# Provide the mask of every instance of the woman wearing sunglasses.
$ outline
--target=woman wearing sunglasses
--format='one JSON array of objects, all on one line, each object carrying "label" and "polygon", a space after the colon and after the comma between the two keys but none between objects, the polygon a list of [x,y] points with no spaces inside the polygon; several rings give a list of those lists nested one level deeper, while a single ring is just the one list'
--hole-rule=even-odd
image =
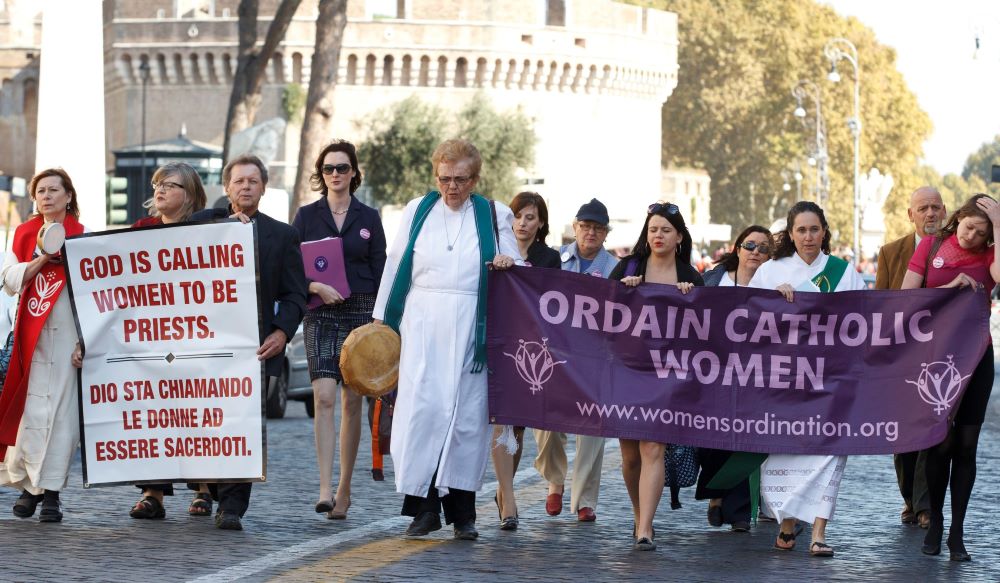
[{"label": "woman wearing sunglasses", "polygon": [[[835,551],[825,542],[825,528],[834,512],[841,479],[847,460],[845,455],[769,455],[761,467],[762,505],[770,516],[781,521],[780,530],[774,546],[780,550],[792,550],[795,546],[798,520],[812,523],[810,555],[820,557],[832,557]],[[789,210],[785,229],[779,236],[773,260],[761,266],[751,280],[749,287],[778,290],[788,302],[793,302],[796,290],[830,293],[865,289],[865,283],[855,268],[842,259],[830,255],[831,234],[823,210],[814,202],[804,201],[796,204]]]},{"label": "woman wearing sunglasses", "polygon": [[[354,195],[362,179],[355,146],[348,141],[336,140],[325,147],[317,158],[311,180],[312,188],[324,195],[315,202],[300,208],[292,222],[303,243],[337,236],[342,239],[345,268],[350,294],[318,281],[308,281],[310,295],[316,294],[323,303],[308,312],[303,321],[304,337],[315,408],[314,430],[320,479],[319,500],[314,508],[317,513],[326,513],[329,519],[344,519],[351,503],[351,481],[360,439],[362,397],[344,386],[339,365],[341,347],[349,333],[357,327],[371,322],[376,294],[386,260],[386,240],[378,211],[361,203]],[[338,385],[341,384],[340,473],[336,496],[332,494],[332,474],[336,437],[334,417]]]},{"label": "woman wearing sunglasses", "polygon": [[[701,276],[691,264],[692,238],[676,204],[659,202],[649,206],[643,228],[631,254],[622,259],[608,278],[618,280],[630,287],[652,283],[676,286],[681,294],[687,294],[695,286],[704,285]],[[635,550],[655,551],[653,519],[663,491],[665,478],[664,458],[666,445],[662,443],[625,439],[620,439],[622,462],[622,473],[633,508],[635,524]]]},{"label": "woman wearing sunglasses", "polygon": [[[733,532],[746,532],[750,531],[751,499],[749,479],[745,479],[734,487],[727,489],[710,488],[709,483],[730,457],[730,451],[700,448],[698,452],[698,460],[701,467],[696,490],[696,500],[709,499],[708,521],[711,526],[718,527],[729,523]],[[770,259],[770,254],[774,249],[774,240],[767,228],[757,225],[753,225],[743,230],[737,238],[732,250],[721,257],[717,266],[704,274],[705,285],[722,287],[747,286],[761,265]]]}]

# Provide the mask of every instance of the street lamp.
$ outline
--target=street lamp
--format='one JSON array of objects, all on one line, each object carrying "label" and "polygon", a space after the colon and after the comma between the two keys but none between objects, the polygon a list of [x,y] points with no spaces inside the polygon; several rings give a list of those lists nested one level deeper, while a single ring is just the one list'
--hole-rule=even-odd
[{"label": "street lamp", "polygon": [[[150,74],[151,70],[148,59],[143,59],[139,67],[141,82],[141,178],[138,190],[140,200],[144,199],[143,193],[145,192],[147,176],[146,159],[146,104],[147,86],[150,79]],[[131,199],[127,207],[131,212]],[[131,221],[135,218],[130,216],[128,220]]]},{"label": "street lamp", "polygon": [[839,82],[841,77],[837,69],[837,63],[841,60],[846,60],[854,67],[854,116],[847,121],[854,140],[854,193],[853,216],[854,230],[853,249],[855,262],[860,261],[860,219],[859,215],[861,202],[860,185],[860,137],[862,129],[860,115],[860,69],[857,48],[853,43],[844,38],[833,38],[827,42],[824,48],[824,54],[830,62],[830,71],[827,78],[832,82]]},{"label": "street lamp", "polygon": [[828,159],[825,132],[825,123],[822,116],[821,103],[821,91],[815,83],[807,80],[803,80],[794,85],[791,91],[796,100],[797,106],[792,114],[799,119],[807,127],[807,111],[804,106],[806,98],[810,96],[815,104],[815,142],[807,159],[807,164],[816,168],[816,178],[815,195],[817,203],[823,204],[825,194],[828,184],[827,168],[826,163]]}]

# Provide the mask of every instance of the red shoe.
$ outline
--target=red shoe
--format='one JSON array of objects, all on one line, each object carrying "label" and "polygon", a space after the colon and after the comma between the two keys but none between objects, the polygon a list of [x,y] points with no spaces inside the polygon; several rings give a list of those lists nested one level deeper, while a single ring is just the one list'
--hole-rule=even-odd
[{"label": "red shoe", "polygon": [[591,522],[596,521],[596,515],[595,511],[591,508],[587,507],[583,507],[578,510],[578,521],[583,522]]},{"label": "red shoe", "polygon": [[564,494],[560,493],[552,493],[547,496],[545,506],[546,511],[548,515],[553,516],[559,515],[561,513],[563,505],[562,499]]}]

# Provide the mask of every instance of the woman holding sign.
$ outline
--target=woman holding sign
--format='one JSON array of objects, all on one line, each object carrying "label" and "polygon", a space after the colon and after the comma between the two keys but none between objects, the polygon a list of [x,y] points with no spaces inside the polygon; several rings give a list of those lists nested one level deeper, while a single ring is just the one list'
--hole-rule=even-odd
[{"label": "woman holding sign", "polygon": [[207,202],[206,194],[200,177],[194,167],[182,162],[164,164],[153,173],[152,180],[153,196],[142,205],[149,210],[149,216],[141,219],[132,225],[133,228],[163,224],[173,224],[187,221],[192,214],[204,208]]},{"label": "woman holding sign", "polygon": [[[194,212],[201,210],[206,206],[207,198],[200,176],[194,168],[187,163],[177,162],[163,165],[155,171],[152,177],[153,196],[142,205],[149,210],[150,216],[141,219],[132,225],[133,228],[186,222]],[[137,484],[142,490],[142,497],[130,510],[129,515],[136,519],[163,519],[166,515],[163,500],[164,495],[173,496],[173,484]],[[197,492],[188,509],[188,514],[192,516],[211,516],[212,501],[207,484],[190,484],[187,486]],[[78,347],[74,355],[74,364],[82,364],[82,357]]]},{"label": "woman holding sign", "polygon": [[488,460],[492,430],[488,422],[486,354],[486,306],[488,265],[496,269],[510,269],[519,255],[513,231],[513,215],[507,207],[475,193],[483,158],[471,142],[455,139],[442,142],[432,155],[433,173],[439,188],[407,204],[387,262],[373,316],[399,332],[401,339],[398,392],[392,429],[392,450],[397,491],[406,495],[401,514],[414,517],[405,535],[424,536],[441,528],[440,512],[444,510],[446,523],[454,523],[454,538],[469,541],[477,538],[475,492],[480,489]]},{"label": "woman holding sign", "polygon": [[[520,254],[525,260],[525,266],[543,267],[561,269],[561,261],[559,253],[547,245],[545,241],[549,233],[548,212],[544,198],[537,193],[525,191],[516,195],[509,205],[514,217],[514,233]],[[500,530],[516,530],[519,523],[518,512],[514,496],[513,479],[520,462],[523,446],[524,427],[512,427],[509,434],[506,426],[495,426],[492,447],[492,456],[498,483],[498,491],[495,499],[500,515]],[[509,443],[508,435],[513,438],[514,443]],[[513,453],[508,449],[513,446]]]},{"label": "woman holding sign", "polygon": [[[343,254],[342,263],[348,289],[339,289],[316,279],[307,280],[310,297],[309,310],[303,322],[305,346],[313,389],[315,442],[320,476],[320,492],[315,511],[333,519],[345,519],[351,503],[351,481],[360,441],[362,396],[341,385],[340,474],[336,496],[331,491],[334,452],[336,440],[334,416],[338,386],[343,380],[339,366],[341,347],[352,330],[372,321],[372,312],[386,259],[386,240],[378,211],[360,202],[354,195],[362,180],[355,145],[339,139],[326,146],[317,157],[311,180],[312,188],[323,195],[315,202],[300,208],[293,221],[303,243],[336,237],[341,239]],[[307,275],[340,268],[306,264]]]},{"label": "woman holding sign", "polygon": [[[733,487],[727,488],[714,487],[712,480],[724,464],[731,458],[732,452],[708,448],[698,448],[698,461],[701,468],[698,478],[695,496],[698,500],[709,499],[708,521],[711,526],[718,527],[729,523],[733,532],[749,532],[751,523],[752,499],[749,478],[745,478]],[[731,251],[721,257],[717,266],[704,274],[705,285],[709,287],[746,287],[756,273],[759,267],[768,261],[775,244],[769,230],[760,225],[751,225],[742,231],[737,238]]]},{"label": "woman holding sign", "polygon": [[[976,475],[976,459],[979,436],[985,417],[994,379],[994,360],[992,342],[988,342],[986,351],[972,375],[953,420],[949,433],[943,442],[927,451],[926,471],[931,509],[931,520],[922,549],[924,554],[935,555],[940,553],[943,534],[943,508],[946,492],[950,482],[952,514],[947,544],[952,561],[971,561],[964,544],[964,520]],[[1000,204],[986,194],[978,194],[969,199],[949,220],[945,227],[936,235],[921,240],[910,261],[901,289],[913,289],[923,287],[952,288],[969,288],[974,291],[985,290],[984,299],[989,302],[989,292],[1000,280],[1000,248],[993,243],[1000,238]]]},{"label": "woman holding sign", "polygon": [[[841,479],[847,460],[847,456],[771,455],[763,462],[761,482],[764,506],[770,515],[782,522],[775,545],[778,550],[792,550],[795,545],[797,519],[813,523],[810,555],[821,557],[833,557],[834,549],[825,543],[825,527],[834,512]],[[797,290],[827,293],[865,289],[864,281],[855,269],[845,261],[830,255],[830,232],[823,210],[813,202],[803,201],[794,205],[789,211],[785,230],[779,236],[774,259],[760,266],[748,287],[777,290],[791,303]]]},{"label": "woman holding sign", "polygon": [[[658,202],[649,206],[642,232],[630,255],[624,257],[608,277],[631,287],[644,283],[668,284],[677,287],[681,294],[687,294],[696,286],[704,285],[702,277],[691,264],[692,237],[676,204]],[[641,551],[655,551],[653,519],[664,489],[665,477],[664,458],[667,445],[656,442],[620,439],[622,459],[622,473],[634,512],[634,549]]]},{"label": "woman holding sign", "polygon": [[16,229],[11,251],[7,253],[0,275],[4,291],[10,295],[21,294],[14,330],[14,349],[0,399],[0,484],[22,489],[22,493],[12,508],[14,515],[21,518],[31,518],[40,502],[39,521],[58,522],[62,520],[59,492],[66,485],[71,461],[79,441],[79,413],[76,373],[71,363],[71,356],[78,337],[68,294],[64,293],[67,278],[61,256],[53,249],[39,250],[40,231],[60,222],[66,236],[80,235],[85,229],[78,221],[79,211],[76,192],[69,176],[61,169],[48,169],[37,174],[30,182],[29,191],[38,211]]}]

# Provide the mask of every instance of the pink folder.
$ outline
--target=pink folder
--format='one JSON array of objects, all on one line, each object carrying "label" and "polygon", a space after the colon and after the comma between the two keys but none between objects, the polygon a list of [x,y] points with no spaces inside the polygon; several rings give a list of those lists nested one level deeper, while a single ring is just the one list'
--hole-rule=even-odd
[{"label": "pink folder", "polygon": [[[346,277],[342,238],[334,237],[302,243],[301,250],[303,258],[305,274],[308,279],[330,285],[340,293],[345,299],[349,297],[351,293]],[[317,294],[310,294],[307,308],[314,309],[324,304]]]}]

